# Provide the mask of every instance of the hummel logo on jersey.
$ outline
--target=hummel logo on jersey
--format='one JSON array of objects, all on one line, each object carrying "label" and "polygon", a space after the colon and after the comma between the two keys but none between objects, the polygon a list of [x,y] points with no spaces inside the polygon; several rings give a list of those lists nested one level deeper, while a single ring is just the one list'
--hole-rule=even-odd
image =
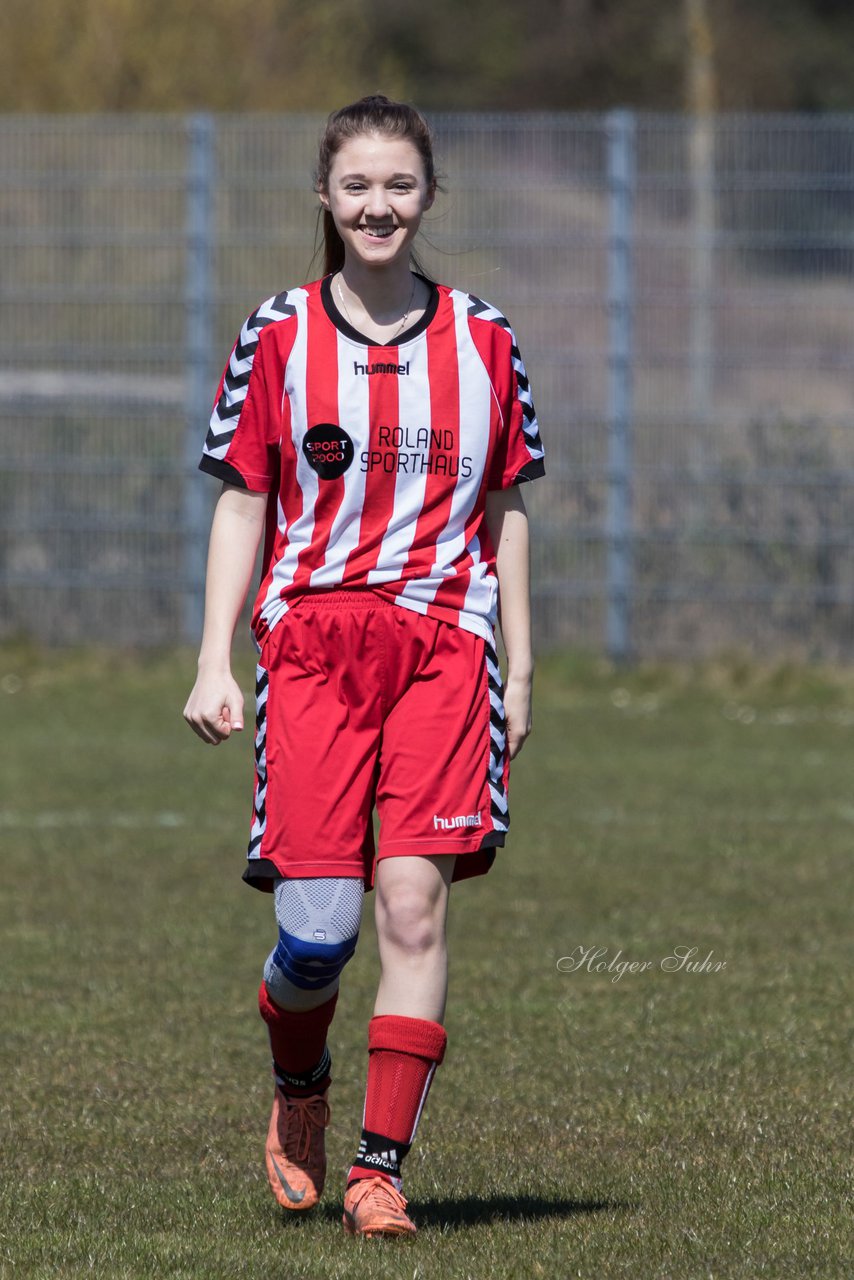
[{"label": "hummel logo on jersey", "polygon": [[409,362],[404,365],[393,363],[379,362],[375,362],[370,365],[364,364],[354,361],[354,375],[371,376],[378,374],[408,375],[410,367]]},{"label": "hummel logo on jersey", "polygon": [[447,830],[456,828],[482,826],[481,812],[479,811],[471,815],[460,815],[449,818],[444,818],[434,814],[434,829],[443,829]]}]

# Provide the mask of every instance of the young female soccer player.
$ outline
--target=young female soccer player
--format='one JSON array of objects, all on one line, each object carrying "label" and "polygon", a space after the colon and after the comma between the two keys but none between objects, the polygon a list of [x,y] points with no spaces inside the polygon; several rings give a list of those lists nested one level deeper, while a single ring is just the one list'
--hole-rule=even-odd
[{"label": "young female soccer player", "polygon": [[[437,190],[430,132],[416,110],[375,95],[332,114],[321,142],[316,187],[323,210],[326,261],[323,279],[271,297],[245,321],[220,384],[200,467],[224,481],[212,525],[199,675],[183,714],[202,740],[215,745],[243,727],[243,698],[229,667],[233,633],[263,536],[263,572],[252,624],[258,650],[255,806],[245,880],[274,894],[279,939],[266,964],[258,998],[272,1048],[275,1094],[265,1153],[269,1182],[280,1205],[292,1211],[313,1207],[323,1190],[331,1060],[327,1042],[343,968],[356,949],[364,890],[373,888],[382,975],[368,1033],[368,1075],[361,1137],[346,1184],[343,1225],[356,1235],[412,1235],[400,1177],[435,1069],[445,1053],[446,917],[450,882],[487,872],[508,831],[508,765],[531,730],[531,657],[527,518],[518,485],[543,474],[543,453],[525,369],[508,322],[497,309],[464,292],[433,283],[413,267],[413,240]],[[503,690],[493,638],[498,616],[508,657]],[[375,805],[382,825],[376,851],[370,816]]]}]

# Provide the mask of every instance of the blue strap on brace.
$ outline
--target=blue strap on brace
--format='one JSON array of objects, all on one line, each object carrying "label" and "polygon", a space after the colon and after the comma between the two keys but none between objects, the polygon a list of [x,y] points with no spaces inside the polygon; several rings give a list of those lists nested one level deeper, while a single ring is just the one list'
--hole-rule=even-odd
[{"label": "blue strap on brace", "polygon": [[337,979],[346,964],[353,957],[358,939],[358,934],[342,941],[334,942],[307,940],[297,937],[280,928],[278,942],[273,957],[273,963],[294,986],[309,990],[318,989],[329,985]]}]

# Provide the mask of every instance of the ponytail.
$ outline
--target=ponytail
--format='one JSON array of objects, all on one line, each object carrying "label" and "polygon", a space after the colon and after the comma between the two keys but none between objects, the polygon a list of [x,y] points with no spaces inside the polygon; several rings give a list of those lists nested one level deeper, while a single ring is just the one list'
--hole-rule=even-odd
[{"label": "ponytail", "polygon": [[334,274],[343,268],[345,256],[344,244],[336,228],[332,214],[328,209],[321,209],[322,219],[323,249],[324,256],[323,275]]}]

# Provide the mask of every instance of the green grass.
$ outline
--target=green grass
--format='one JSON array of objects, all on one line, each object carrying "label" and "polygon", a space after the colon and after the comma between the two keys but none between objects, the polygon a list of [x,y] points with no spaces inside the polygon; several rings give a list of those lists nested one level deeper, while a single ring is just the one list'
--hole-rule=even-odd
[{"label": "green grass", "polygon": [[[666,1278],[851,1276],[851,957],[854,677],[738,664],[615,674],[598,662],[566,657],[540,664],[533,737],[512,771],[513,836],[489,876],[453,888],[448,1046],[406,1168],[406,1190],[421,1231],[413,1243],[347,1241],[339,1225],[342,1182],[358,1136],[377,961],[370,909],[357,955],[346,971],[331,1043],[334,1061],[329,1185],[322,1206],[305,1220],[284,1219],[265,1186],[261,1156],[271,1091],[264,1030],[254,1005],[261,964],[274,936],[271,901],[240,884],[251,790],[250,737],[211,751],[195,739],[179,716],[193,673],[193,655],[42,654],[24,647],[0,648],[2,913],[0,1092],[0,1273],[2,1277],[255,1278],[407,1277],[416,1280],[510,1277]],[[611,961],[650,962],[645,972],[559,971],[558,960],[595,946]],[[714,972],[667,972],[660,963],[681,945],[726,966]],[[243,653],[240,672],[249,689],[252,657]]]}]

